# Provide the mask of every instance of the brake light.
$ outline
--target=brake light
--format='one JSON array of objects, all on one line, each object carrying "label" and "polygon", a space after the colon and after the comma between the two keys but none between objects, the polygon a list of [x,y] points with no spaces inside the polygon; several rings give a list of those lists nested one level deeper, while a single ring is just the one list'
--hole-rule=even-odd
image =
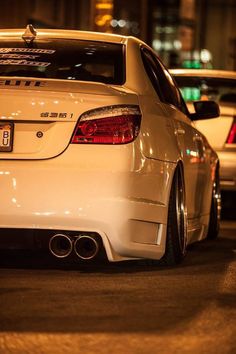
[{"label": "brake light", "polygon": [[232,125],[226,141],[227,144],[236,144],[236,120],[234,117],[234,121]]},{"label": "brake light", "polygon": [[76,144],[84,143],[89,144],[93,143],[98,144],[123,144],[131,142],[138,136],[140,130],[141,118],[141,113],[138,105],[120,105],[118,106],[110,106],[88,111],[81,116],[77,124],[71,143]]}]

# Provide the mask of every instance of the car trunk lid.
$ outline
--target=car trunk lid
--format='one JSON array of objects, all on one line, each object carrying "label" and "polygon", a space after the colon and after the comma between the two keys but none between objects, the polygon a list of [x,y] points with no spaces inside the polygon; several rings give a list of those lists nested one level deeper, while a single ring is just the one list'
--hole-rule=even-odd
[{"label": "car trunk lid", "polygon": [[[137,96],[134,94],[124,89],[107,85],[102,83],[75,81],[46,79],[20,78],[5,77],[1,79],[1,87],[0,104],[1,108],[0,117],[0,140],[1,150],[0,155],[1,159],[43,159],[55,157],[64,151],[70,143],[76,124],[81,114],[89,110],[109,105],[126,104],[137,104]],[[10,128],[12,136],[8,134]]]}]

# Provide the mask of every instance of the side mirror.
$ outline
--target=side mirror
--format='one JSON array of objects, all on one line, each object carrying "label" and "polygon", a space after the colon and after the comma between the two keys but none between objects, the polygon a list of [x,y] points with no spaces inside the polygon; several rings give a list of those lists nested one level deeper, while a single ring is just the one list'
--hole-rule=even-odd
[{"label": "side mirror", "polygon": [[197,120],[214,118],[218,117],[220,115],[220,111],[219,106],[215,101],[197,101],[193,102],[195,110],[196,113],[192,113],[190,116],[191,120]]}]

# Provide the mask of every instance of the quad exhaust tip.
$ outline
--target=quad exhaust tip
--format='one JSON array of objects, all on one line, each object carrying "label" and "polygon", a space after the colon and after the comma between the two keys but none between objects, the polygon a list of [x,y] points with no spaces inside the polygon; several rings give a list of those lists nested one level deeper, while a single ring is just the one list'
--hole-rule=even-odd
[{"label": "quad exhaust tip", "polygon": [[73,243],[72,239],[68,236],[63,234],[55,234],[54,236],[50,238],[49,243],[49,249],[52,254],[56,257],[59,258],[63,258],[68,257],[71,253],[73,249]]},{"label": "quad exhaust tip", "polygon": [[97,254],[99,250],[99,246],[97,241],[92,237],[87,235],[82,235],[78,237],[77,237],[74,243],[74,250],[77,256],[82,259],[86,260],[93,259]]},{"label": "quad exhaust tip", "polygon": [[99,250],[99,245],[96,239],[88,235],[84,235],[72,237],[68,236],[64,234],[56,234],[50,238],[49,243],[49,250],[55,257],[60,258],[65,258],[69,256],[74,249],[75,254],[81,259],[86,260],[90,260],[94,258],[97,254]]}]

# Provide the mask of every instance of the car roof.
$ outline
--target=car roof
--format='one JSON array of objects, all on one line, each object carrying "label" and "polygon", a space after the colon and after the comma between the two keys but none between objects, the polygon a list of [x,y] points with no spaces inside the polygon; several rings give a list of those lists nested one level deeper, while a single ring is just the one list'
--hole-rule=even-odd
[{"label": "car roof", "polygon": [[169,70],[172,75],[181,76],[185,76],[204,77],[212,77],[219,78],[236,79],[236,72],[234,71],[223,70],[207,69],[171,69]]},{"label": "car roof", "polygon": [[[130,36],[126,36],[108,33],[95,32],[89,31],[72,30],[52,29],[35,29],[37,33],[37,38],[65,39],[74,39],[89,40],[105,42],[114,43],[123,43],[123,44],[129,40],[142,43],[143,42],[135,37]],[[14,39],[21,38],[24,33],[26,29],[0,29],[0,39],[8,37]]]}]

